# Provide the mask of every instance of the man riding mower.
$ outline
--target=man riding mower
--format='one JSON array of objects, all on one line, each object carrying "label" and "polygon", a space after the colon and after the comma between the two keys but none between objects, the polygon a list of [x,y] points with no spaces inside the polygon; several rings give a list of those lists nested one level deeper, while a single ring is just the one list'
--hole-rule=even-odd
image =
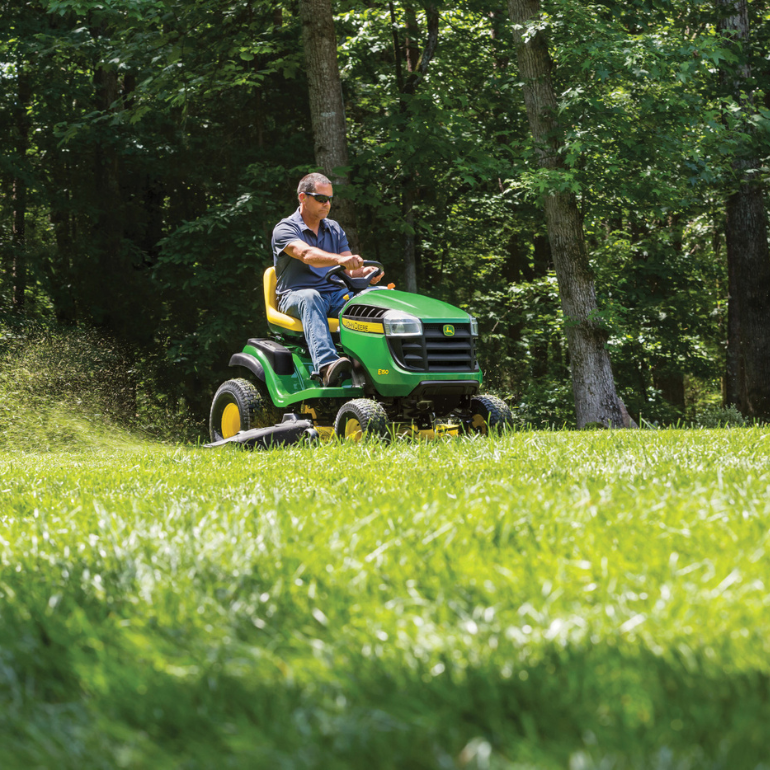
[{"label": "man riding mower", "polygon": [[[259,444],[270,443],[271,430],[294,428],[288,442],[313,433],[356,440],[364,436],[419,435],[427,438],[464,431],[485,433],[490,427],[501,427],[512,422],[510,409],[499,397],[478,394],[483,379],[476,357],[478,330],[476,320],[466,312],[442,301],[411,293],[369,286],[370,276],[351,278],[342,265],[329,271],[326,280],[348,290],[350,296],[338,317],[326,319],[338,354],[352,361],[351,378],[333,386],[324,386],[314,369],[301,321],[277,309],[275,268],[265,270],[264,290],[268,324],[273,338],[249,339],[242,351],[231,356],[230,366],[239,367],[244,376],[224,383],[217,391],[210,411],[210,434],[212,443],[252,443],[249,434],[259,433]],[[378,262],[367,262],[363,264],[383,271]],[[286,443],[278,430],[279,443]]]}]

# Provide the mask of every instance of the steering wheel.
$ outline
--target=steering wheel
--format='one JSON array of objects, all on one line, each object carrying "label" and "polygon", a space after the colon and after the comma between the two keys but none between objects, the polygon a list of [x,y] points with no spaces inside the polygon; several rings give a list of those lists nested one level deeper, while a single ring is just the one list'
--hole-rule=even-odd
[{"label": "steering wheel", "polygon": [[384,268],[382,264],[376,261],[363,261],[363,267],[374,266],[378,269],[366,276],[355,278],[348,275],[345,271],[346,269],[344,265],[337,265],[327,272],[326,276],[326,280],[336,286],[356,292],[362,291],[370,285],[371,280],[375,277],[384,273]]}]

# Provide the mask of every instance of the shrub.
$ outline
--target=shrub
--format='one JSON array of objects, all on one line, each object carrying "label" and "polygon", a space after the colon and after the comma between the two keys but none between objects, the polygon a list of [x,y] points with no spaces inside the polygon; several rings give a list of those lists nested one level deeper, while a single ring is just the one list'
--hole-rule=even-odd
[{"label": "shrub", "polygon": [[746,420],[734,405],[726,407],[716,406],[708,407],[698,414],[695,425],[702,428],[723,428],[742,427],[746,426]]}]

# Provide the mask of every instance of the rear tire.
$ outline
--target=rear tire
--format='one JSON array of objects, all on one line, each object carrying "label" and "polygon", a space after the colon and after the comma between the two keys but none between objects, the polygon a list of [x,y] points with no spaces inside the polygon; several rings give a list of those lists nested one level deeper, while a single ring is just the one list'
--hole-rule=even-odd
[{"label": "rear tire", "polygon": [[500,429],[513,425],[513,417],[510,409],[503,400],[494,396],[485,395],[472,397],[471,402],[470,419],[468,423],[468,431],[472,433],[479,433],[486,436],[490,429]]},{"label": "rear tire", "polygon": [[266,388],[262,383],[257,384],[241,378],[226,381],[220,386],[214,397],[210,413],[209,427],[210,439],[214,442],[236,435],[239,431],[271,426],[280,421],[280,416],[272,403]]},{"label": "rear tire", "polygon": [[335,422],[335,434],[343,441],[359,441],[374,437],[385,439],[389,438],[389,418],[384,408],[377,402],[370,399],[354,399],[344,404],[338,412]]}]

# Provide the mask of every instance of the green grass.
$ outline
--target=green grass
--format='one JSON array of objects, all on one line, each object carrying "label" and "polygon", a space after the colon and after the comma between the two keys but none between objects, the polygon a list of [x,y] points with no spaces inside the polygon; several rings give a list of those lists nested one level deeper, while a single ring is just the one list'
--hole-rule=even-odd
[{"label": "green grass", "polygon": [[728,430],[518,433],[506,437],[443,443],[297,448],[259,453],[138,444],[72,453],[0,453],[0,767],[7,768],[515,768],[766,768],[770,750],[770,567],[770,428]]}]

